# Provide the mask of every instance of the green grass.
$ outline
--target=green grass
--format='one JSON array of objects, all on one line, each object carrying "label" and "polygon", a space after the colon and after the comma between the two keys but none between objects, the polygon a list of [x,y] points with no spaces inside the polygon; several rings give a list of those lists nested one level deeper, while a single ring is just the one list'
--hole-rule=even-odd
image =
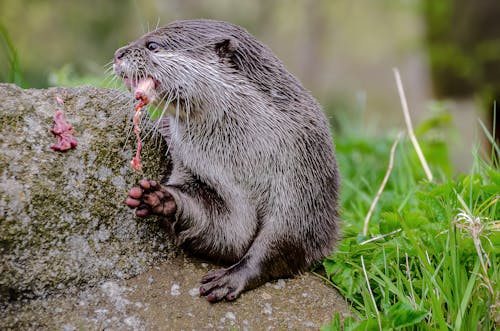
[{"label": "green grass", "polygon": [[58,69],[50,72],[48,76],[48,82],[50,86],[78,87],[79,86],[91,86],[103,88],[110,87],[115,87],[110,85],[111,79],[106,80],[102,76],[92,75],[84,75],[78,74],[72,64],[65,64]]},{"label": "green grass", "polygon": [[[12,41],[6,28],[0,22],[0,82],[12,83],[25,88],[29,87],[24,78],[22,67],[17,49]],[[112,87],[116,87],[111,85],[111,73],[106,77],[99,75],[92,74],[84,75],[77,73],[72,64],[65,64],[58,69],[50,72],[47,76],[47,81],[50,86],[57,86],[74,87],[79,86]]]},{"label": "green grass", "polygon": [[344,226],[343,238],[334,254],[323,262],[328,280],[351,304],[353,316],[344,319],[337,315],[322,330],[491,330],[500,327],[500,174],[492,162],[484,161],[476,153],[471,173],[452,177],[447,155],[446,135],[436,135],[445,131],[450,122],[447,115],[441,113],[424,123],[415,131],[436,179],[431,183],[427,181],[408,137],[402,140],[395,151],[394,167],[384,190],[371,217],[367,235],[363,236],[363,222],[385,174],[389,158],[389,150],[395,138],[369,136],[359,128],[349,128],[348,133],[336,137],[337,151],[343,179],[342,199]]},{"label": "green grass", "polygon": [[11,40],[7,31],[4,26],[0,23],[0,82],[6,82],[13,83],[20,86],[24,87],[23,80],[22,72],[19,59],[18,54]]}]

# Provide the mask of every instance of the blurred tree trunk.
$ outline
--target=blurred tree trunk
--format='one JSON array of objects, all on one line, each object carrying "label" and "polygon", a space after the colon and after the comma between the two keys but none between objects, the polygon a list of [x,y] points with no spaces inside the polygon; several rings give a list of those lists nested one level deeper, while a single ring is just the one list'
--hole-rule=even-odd
[{"label": "blurred tree trunk", "polygon": [[429,52],[435,93],[441,97],[469,97],[477,94],[481,97],[483,106],[489,114],[490,128],[495,136],[497,145],[500,143],[500,116],[494,114],[494,101],[500,101],[500,0],[483,0],[479,1],[471,0],[426,0],[424,8],[427,27],[427,38],[429,45]]}]

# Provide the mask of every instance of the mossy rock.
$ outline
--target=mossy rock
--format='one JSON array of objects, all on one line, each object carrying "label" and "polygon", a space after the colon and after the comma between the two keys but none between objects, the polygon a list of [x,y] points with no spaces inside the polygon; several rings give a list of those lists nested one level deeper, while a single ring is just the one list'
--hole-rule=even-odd
[{"label": "mossy rock", "polygon": [[[15,299],[39,297],[75,285],[94,284],[104,279],[129,277],[137,274],[159,261],[165,260],[174,249],[155,221],[138,221],[123,204],[129,188],[141,177],[160,179],[167,170],[166,145],[157,143],[162,140],[158,138],[147,140],[142,153],[144,175],[134,173],[129,164],[135,152],[135,140],[131,132],[130,114],[132,110],[130,96],[118,91],[88,87],[37,89],[25,90],[11,84],[0,84],[0,233],[0,303]],[[62,153],[49,149],[57,141],[49,131],[53,126],[53,117],[57,107],[56,96],[63,98],[65,119],[73,126],[78,147]]]}]

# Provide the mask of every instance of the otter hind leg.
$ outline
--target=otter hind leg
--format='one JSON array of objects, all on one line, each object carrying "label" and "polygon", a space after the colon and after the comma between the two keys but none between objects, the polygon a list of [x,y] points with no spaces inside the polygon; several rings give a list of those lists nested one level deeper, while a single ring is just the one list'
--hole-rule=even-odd
[{"label": "otter hind leg", "polygon": [[230,301],[238,298],[242,292],[256,287],[270,280],[285,277],[291,276],[307,267],[303,248],[277,241],[275,235],[273,236],[272,231],[265,231],[261,230],[248,250],[241,260],[228,268],[215,270],[210,272],[201,279],[200,295],[206,297],[208,301],[215,302],[225,299]]},{"label": "otter hind leg", "polygon": [[176,205],[174,200],[170,193],[166,189],[166,188],[155,181],[141,180],[139,182],[139,186],[132,188],[129,192],[129,196],[126,200],[126,204],[129,208],[136,209],[136,215],[140,217],[145,217],[150,215],[169,216],[173,215],[176,210]]},{"label": "otter hind leg", "polygon": [[201,279],[201,284],[199,291],[201,296],[205,296],[208,301],[215,302],[225,299],[231,301],[237,298],[241,292],[247,289],[248,275],[243,267],[241,267],[241,262],[225,269],[218,269],[210,272]]}]

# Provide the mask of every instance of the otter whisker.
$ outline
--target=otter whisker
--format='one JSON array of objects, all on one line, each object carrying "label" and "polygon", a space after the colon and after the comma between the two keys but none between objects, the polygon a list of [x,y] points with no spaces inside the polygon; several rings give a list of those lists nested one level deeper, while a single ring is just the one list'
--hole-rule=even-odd
[{"label": "otter whisker", "polygon": [[103,66],[104,70],[104,72],[106,75],[110,74],[114,74],[113,70],[114,68],[113,63],[111,62],[109,62]]},{"label": "otter whisker", "polygon": [[111,67],[107,69],[106,68],[105,73],[104,71],[106,77],[116,77],[117,80],[120,78],[115,75],[114,76],[113,67]]},{"label": "otter whisker", "polygon": [[[168,119],[164,117],[167,112],[169,106],[173,99],[173,92],[169,91],[167,95],[168,96],[161,113],[159,118],[157,126],[161,136],[164,138],[167,144],[167,149],[166,153],[167,155],[170,151],[171,141],[171,137]],[[160,128],[160,125],[162,125],[165,127]]]},{"label": "otter whisker", "polygon": [[184,104],[186,120],[187,129],[188,133],[188,137],[189,141],[192,141],[190,123],[190,110],[191,112],[189,98],[186,98]]},{"label": "otter whisker", "polygon": [[127,123],[126,126],[125,130],[126,132],[125,140],[122,148],[122,152],[123,152],[128,149],[129,139],[130,141],[132,134],[133,136],[133,125],[131,120],[126,122]]},{"label": "otter whisker", "polygon": [[180,100],[179,93],[180,92],[176,91],[176,100],[175,117],[175,125],[177,129],[179,127],[180,109]]},{"label": "otter whisker", "polygon": [[133,100],[131,99],[129,94],[123,91],[119,90],[116,91],[118,92],[116,95],[111,101],[111,104],[116,105],[130,106],[133,102]]},{"label": "otter whisker", "polygon": [[105,73],[106,72],[113,70],[114,65],[114,61],[112,60],[109,61],[103,65],[103,68],[105,69]]},{"label": "otter whisker", "polygon": [[161,19],[159,15],[157,18],[157,23],[155,29],[155,31],[158,30],[160,23],[160,21]]},{"label": "otter whisker", "polygon": [[[167,136],[165,138],[166,132],[161,132],[159,126],[163,124],[167,119],[162,119],[166,113],[167,109],[173,98],[171,92],[167,92],[169,93],[164,93],[162,98],[156,103],[159,105],[164,105],[163,109],[159,115],[156,113],[157,118],[153,121],[149,120],[144,124],[147,128],[147,132],[144,137],[144,139],[150,139],[150,135],[155,140],[154,144],[161,148],[161,143],[166,143]],[[167,147],[167,154],[169,150]]]},{"label": "otter whisker", "polygon": [[117,76],[112,75],[112,73],[110,73],[106,75],[102,81],[102,84],[103,86],[115,89],[120,89],[117,87],[122,86],[123,86],[121,82]]},{"label": "otter whisker", "polygon": [[[146,135],[146,137],[153,134],[158,131],[157,126],[157,120],[151,124],[148,131]],[[169,96],[169,94],[164,94],[164,96],[156,103],[159,105],[160,105],[165,102],[166,102],[166,100]],[[163,109],[162,112],[158,118],[159,118],[163,115],[164,111]],[[158,116],[157,111],[156,111],[155,115]],[[148,110],[148,115],[149,113],[150,109],[149,107]],[[167,102],[169,102],[168,100]]]},{"label": "otter whisker", "polygon": [[121,93],[119,93],[110,101],[110,105],[117,109],[112,115],[105,119],[106,125],[114,125],[123,122],[126,118],[130,117],[130,113],[129,109],[133,107],[132,101],[129,96]]}]

